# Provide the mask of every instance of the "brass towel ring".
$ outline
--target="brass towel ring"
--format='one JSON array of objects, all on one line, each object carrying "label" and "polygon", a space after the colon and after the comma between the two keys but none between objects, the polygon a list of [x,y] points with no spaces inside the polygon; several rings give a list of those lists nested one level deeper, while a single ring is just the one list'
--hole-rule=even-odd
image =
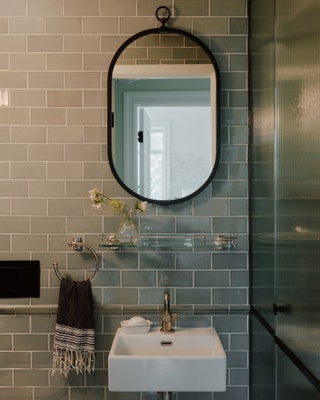
[{"label": "brass towel ring", "polygon": [[[94,249],[88,245],[74,238],[72,241],[69,241],[69,247],[71,247],[75,250],[77,251],[81,247],[86,249],[91,253],[95,260],[96,265],[93,273],[91,277],[89,278],[92,283],[94,279],[98,270],[99,270],[99,260],[97,255]],[[63,278],[58,268],[58,263],[53,263],[53,265],[55,273],[59,280],[62,280]]]}]

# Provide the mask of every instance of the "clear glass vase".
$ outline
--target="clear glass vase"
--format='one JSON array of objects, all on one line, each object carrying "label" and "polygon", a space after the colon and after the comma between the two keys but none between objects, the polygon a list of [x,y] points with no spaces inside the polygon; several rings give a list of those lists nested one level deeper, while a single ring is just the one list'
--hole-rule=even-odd
[{"label": "clear glass vase", "polygon": [[120,243],[135,244],[137,244],[139,236],[138,231],[136,227],[132,218],[124,217],[123,217],[121,221],[120,225],[117,231],[117,238]]}]

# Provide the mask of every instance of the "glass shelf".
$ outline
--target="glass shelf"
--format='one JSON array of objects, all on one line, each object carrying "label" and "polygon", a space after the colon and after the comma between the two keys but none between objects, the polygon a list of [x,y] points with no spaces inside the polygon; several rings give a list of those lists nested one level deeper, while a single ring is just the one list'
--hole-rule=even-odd
[{"label": "glass shelf", "polygon": [[137,243],[121,243],[113,236],[102,236],[100,245],[98,247],[112,250],[129,249],[135,249],[145,251],[149,250],[170,251],[191,251],[195,250],[202,251],[231,250],[237,247],[236,241],[237,237],[231,234],[229,235],[193,235],[171,236],[140,236]]}]

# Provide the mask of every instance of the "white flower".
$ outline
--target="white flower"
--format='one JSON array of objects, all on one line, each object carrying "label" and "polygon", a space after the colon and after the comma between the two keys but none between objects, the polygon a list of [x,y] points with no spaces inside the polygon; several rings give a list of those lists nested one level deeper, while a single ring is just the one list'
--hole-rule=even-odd
[{"label": "white flower", "polygon": [[142,212],[143,212],[147,209],[148,205],[148,202],[146,201],[142,201],[144,202],[140,202],[139,205],[138,209]]},{"label": "white flower", "polygon": [[90,200],[93,201],[95,201],[99,196],[100,198],[100,193],[99,189],[95,188],[92,188],[94,189],[88,191]]},{"label": "white flower", "polygon": [[96,209],[101,209],[103,205],[104,202],[105,204],[105,196],[96,188],[91,189],[93,190],[88,191],[90,200],[93,202],[93,207]]},{"label": "white flower", "polygon": [[92,205],[94,209],[98,210],[102,209],[103,206],[102,203],[95,203]]}]

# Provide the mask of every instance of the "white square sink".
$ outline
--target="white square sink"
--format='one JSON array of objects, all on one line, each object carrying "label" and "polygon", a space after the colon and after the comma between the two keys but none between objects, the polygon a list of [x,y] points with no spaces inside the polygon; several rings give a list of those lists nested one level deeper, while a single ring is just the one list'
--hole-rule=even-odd
[{"label": "white square sink", "polygon": [[166,392],[177,391],[204,391],[209,392],[226,390],[226,356],[220,340],[214,328],[177,328],[173,334],[162,334],[159,328],[153,328],[147,333],[134,334],[126,332],[123,328],[118,328],[109,355],[109,391],[135,392],[152,391]]}]

